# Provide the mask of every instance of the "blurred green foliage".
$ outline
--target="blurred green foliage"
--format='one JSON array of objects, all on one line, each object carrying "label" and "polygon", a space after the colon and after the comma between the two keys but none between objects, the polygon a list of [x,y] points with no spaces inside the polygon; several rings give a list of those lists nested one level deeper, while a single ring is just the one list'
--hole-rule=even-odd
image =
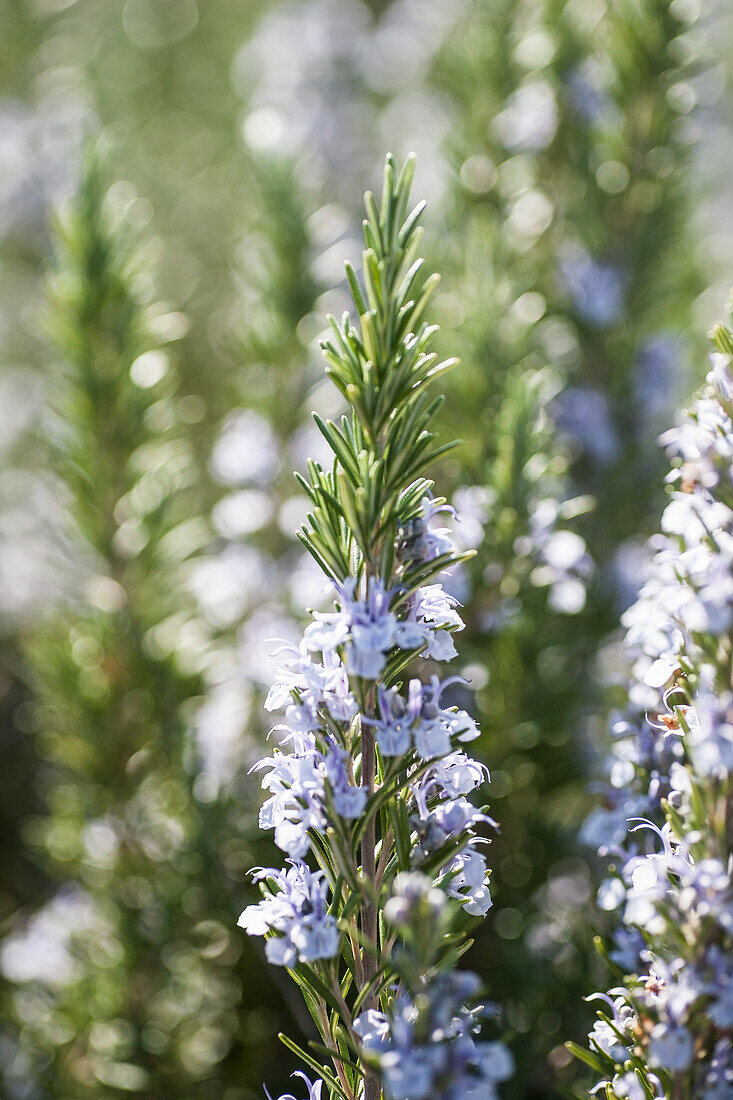
[{"label": "blurred green foliage", "polygon": [[[445,328],[457,320],[463,370],[455,375],[460,394],[447,403],[453,430],[467,440],[455,481],[489,487],[488,535],[479,548],[471,584],[473,660],[488,672],[477,694],[484,731],[484,752],[494,777],[494,809],[503,827],[495,848],[497,914],[476,948],[477,965],[519,1032],[516,1095],[542,1095],[577,1072],[560,1042],[583,1026],[580,996],[592,964],[591,876],[577,834],[586,810],[586,715],[594,700],[593,664],[602,640],[611,630],[622,594],[616,581],[617,552],[627,539],[644,535],[659,503],[656,433],[674,413],[674,397],[689,386],[685,330],[703,283],[692,219],[699,193],[689,170],[692,136],[681,109],[685,84],[704,64],[701,39],[681,7],[660,3],[593,5],[549,1],[544,3],[475,3],[470,35],[460,26],[436,60],[436,77],[459,102],[462,124],[447,143],[456,178],[447,212],[446,256],[439,261],[451,290]],[[595,566],[587,603],[574,617],[558,615],[545,598],[546,569],[530,571],[520,547],[541,501],[560,497],[587,541]],[[557,423],[555,440],[541,419]]]},{"label": "blurred green foliage", "polygon": [[[256,783],[244,774],[266,732],[260,705],[270,666],[263,657],[314,588],[290,533],[300,519],[292,473],[314,444],[307,408],[328,413],[313,344],[325,309],[340,312],[344,288],[323,294],[353,240],[362,184],[374,182],[385,150],[418,149],[443,287],[437,303],[446,343],[464,362],[451,379],[443,430],[466,441],[441,478],[473,517],[479,556],[462,583],[470,634],[464,644],[501,833],[491,850],[496,906],[471,960],[509,1016],[520,1071],[507,1096],[552,1097],[576,1073],[560,1043],[585,1031],[580,994],[589,984],[592,873],[575,837],[584,812],[596,655],[634,581],[634,544],[654,524],[662,478],[653,440],[691,386],[684,334],[709,271],[700,248],[700,131],[718,93],[698,5],[680,0],[466,0],[460,3],[179,0],[0,0],[0,146],[8,154],[0,185],[2,379],[20,379],[30,413],[9,398],[0,490],[0,524],[14,553],[0,560],[3,643],[2,718],[10,749],[3,825],[9,834],[1,888],[7,946],[25,935],[36,952],[59,927],[75,930],[71,979],[52,988],[19,980],[4,1000],[10,1024],[2,1034],[8,1096],[152,1095],[242,1098],[285,1087],[289,1069],[274,1036],[295,1010],[233,925],[248,890],[245,869],[269,857],[254,838]],[[51,254],[48,209],[73,191],[82,134],[102,126],[116,144],[114,184],[90,170],[73,221],[62,223],[60,266],[54,283],[55,355],[42,331],[40,279]],[[562,613],[538,505],[560,499],[555,525],[583,535],[595,564],[584,608]],[[246,471],[247,439],[269,464],[263,476]],[[128,269],[129,241],[146,239],[141,272]],[[230,740],[212,765],[205,745],[224,730]],[[162,305],[151,324],[152,271]]]}]

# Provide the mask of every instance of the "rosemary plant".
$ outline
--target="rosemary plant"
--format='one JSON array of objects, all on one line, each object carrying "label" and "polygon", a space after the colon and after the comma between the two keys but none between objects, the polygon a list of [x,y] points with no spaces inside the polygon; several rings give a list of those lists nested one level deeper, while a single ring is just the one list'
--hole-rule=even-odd
[{"label": "rosemary plant", "polygon": [[596,837],[611,873],[598,892],[599,907],[619,914],[614,940],[603,949],[615,986],[588,999],[598,1001],[598,1017],[586,1047],[570,1047],[600,1078],[592,1093],[627,1100],[723,1100],[733,1093],[733,936],[733,884],[730,877],[733,846],[733,727],[731,723],[733,500],[730,457],[733,446],[733,333],[723,324],[713,330],[715,349],[706,387],[676,427],[665,436],[674,467],[668,479],[671,493],[639,600],[623,615],[631,672],[625,710],[612,721],[614,741],[604,804],[589,821],[589,834]]},{"label": "rosemary plant", "polygon": [[[661,1],[596,5],[555,0],[472,0],[432,66],[431,78],[454,102],[455,124],[449,149],[457,179],[441,220],[440,255],[429,254],[452,286],[443,314],[462,318],[451,347],[464,365],[450,376],[440,427],[463,437],[459,492],[443,486],[459,514],[468,509],[477,520],[476,555],[465,569],[467,610],[461,657],[492,669],[475,695],[482,731],[480,751],[492,771],[494,808],[503,825],[494,850],[495,888],[505,907],[481,933],[474,955],[516,1031],[517,1092],[544,1094],[569,1084],[576,1068],[559,1045],[563,1037],[583,1034],[584,1023],[577,1010],[594,956],[589,929],[591,877],[578,855],[576,837],[586,811],[583,786],[596,681],[594,656],[634,591],[633,553],[626,542],[654,530],[664,469],[652,442],[687,389],[687,348],[696,341],[689,308],[703,288],[692,216],[696,208],[696,174],[689,166],[695,114],[683,117],[673,91],[694,85],[708,50],[698,7]],[[546,569],[546,528],[537,520],[558,506],[560,535]],[[532,433],[532,376],[545,431]],[[569,584],[534,586],[553,577],[557,563],[566,566]],[[595,568],[589,584],[579,535],[584,537]],[[557,614],[556,592],[576,615]]]},{"label": "rosemary plant", "polygon": [[[289,858],[287,867],[256,870],[264,900],[245,909],[239,922],[250,935],[265,935],[269,962],[286,967],[300,988],[321,1037],[309,1052],[282,1038],[321,1079],[308,1088],[313,1098],[324,1088],[342,1100],[391,1100],[494,1095],[495,1084],[511,1074],[510,1057],[502,1044],[475,1041],[477,981],[452,969],[467,945],[465,931],[450,932],[452,910],[483,916],[491,905],[486,864],[477,830],[494,822],[465,798],[485,780],[485,769],[466,754],[462,745],[479,735],[470,714],[448,705],[447,692],[455,678],[441,680],[432,665],[457,655],[452,635],[463,627],[455,602],[436,579],[463,559],[432,521],[444,506],[426,475],[429,465],[457,444],[437,444],[429,425],[442,399],[428,388],[457,362],[438,359],[429,347],[437,329],[423,318],[439,277],[424,278],[419,250],[424,203],[408,208],[415,159],[409,156],[399,172],[388,156],[381,205],[367,192],[362,284],[349,263],[345,271],[358,318],[329,319],[332,335],[323,343],[328,375],[351,409],[339,422],[316,420],[335,457],[330,469],[309,461],[308,479],[299,478],[312,506],[299,536],[335,589],[335,610],[313,615],[299,648],[288,648],[285,665],[266,699],[267,710],[286,710],[280,747],[259,764],[269,795],[259,818]],[[411,664],[429,661],[430,680],[405,679]]]},{"label": "rosemary plant", "polygon": [[29,628],[24,639],[26,670],[34,696],[32,727],[44,759],[45,810],[24,823],[24,840],[54,882],[54,894],[32,912],[18,913],[1,947],[15,1040],[15,1056],[4,1058],[5,1095],[112,1096],[123,1090],[141,1095],[214,1097],[224,1087],[216,1072],[236,1033],[239,989],[230,967],[236,955],[225,923],[217,919],[227,907],[215,875],[188,767],[186,703],[201,687],[183,640],[196,614],[186,591],[187,558],[199,545],[194,459],[177,421],[174,351],[163,345],[181,329],[180,315],[172,315],[150,296],[149,264],[111,184],[106,153],[96,144],[86,152],[77,193],[57,220],[47,322],[57,355],[45,443],[66,515],[66,535],[77,566],[77,588]]}]

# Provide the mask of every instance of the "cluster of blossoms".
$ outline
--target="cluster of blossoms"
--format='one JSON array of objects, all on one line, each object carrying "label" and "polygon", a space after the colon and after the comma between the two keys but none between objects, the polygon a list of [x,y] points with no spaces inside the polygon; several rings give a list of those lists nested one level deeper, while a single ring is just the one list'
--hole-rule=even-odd
[{"label": "cluster of blossoms", "polygon": [[254,874],[255,881],[265,881],[264,901],[246,909],[239,922],[248,934],[262,936],[274,931],[282,935],[268,939],[266,950],[268,960],[275,965],[292,966],[298,961],[308,962],[335,956],[339,947],[339,936],[336,923],[327,910],[327,888],[323,872],[312,873],[306,864],[292,860],[289,869],[280,871],[270,868],[257,870]]},{"label": "cluster of blossoms", "polygon": [[479,977],[470,972],[443,972],[425,985],[416,998],[400,989],[394,998],[391,1015],[371,1010],[356,1021],[355,1026],[362,1038],[365,1050],[378,1061],[387,1094],[395,1100],[429,1100],[437,1094],[447,1100],[496,1100],[496,1085],[511,1076],[513,1064],[506,1047],[497,1041],[476,1041],[473,1034],[480,1029],[483,1006],[470,1007],[480,989]]},{"label": "cluster of blossoms", "polygon": [[614,874],[600,886],[600,907],[620,912],[621,923],[608,954],[621,982],[604,1001],[583,1059],[604,1074],[597,1087],[611,1096],[639,1100],[653,1096],[722,1100],[733,1095],[733,883],[730,876],[733,841],[733,697],[731,689],[733,646],[733,343],[729,332],[720,326],[705,391],[676,429],[662,437],[675,461],[669,480],[672,497],[663,515],[662,534],[654,539],[649,575],[636,604],[625,614],[626,644],[632,666],[628,715],[617,719],[606,805],[588,822],[587,835],[598,840]]},{"label": "cluster of blossoms", "polygon": [[394,988],[389,1014],[371,1009],[355,1020],[355,1029],[362,1038],[366,1053],[379,1064],[387,1095],[396,1100],[429,1100],[436,1096],[449,1100],[496,1100],[496,1085],[513,1075],[513,1063],[508,1050],[499,1042],[478,1040],[482,1017],[494,1015],[493,1007],[478,1003],[481,983],[476,974],[429,967],[432,944],[446,922],[444,896],[422,873],[404,872],[397,876],[392,894],[385,907],[385,919],[400,932],[401,941],[396,951],[399,982]]},{"label": "cluster of blossoms", "polygon": [[[336,459],[329,471],[310,460],[310,482],[300,479],[313,507],[299,537],[334,586],[333,611],[314,611],[299,646],[284,645],[282,666],[266,698],[266,710],[284,712],[273,755],[257,763],[267,795],[259,820],[288,858],[287,869],[257,869],[263,900],[244,909],[239,923],[249,934],[265,937],[268,960],[290,970],[300,985],[334,1067],[320,1066],[321,1082],[306,1081],[311,1096],[319,1096],[323,1085],[342,1100],[456,1100],[457,1096],[494,1097],[496,1083],[511,1075],[510,1057],[501,1043],[482,1043],[476,1036],[480,1013],[469,1005],[477,991],[473,977],[455,975],[455,937],[450,933],[451,912],[483,917],[492,904],[482,831],[496,824],[467,797],[488,779],[486,769],[467,755],[464,746],[479,735],[474,718],[450,702],[449,690],[460,677],[441,679],[433,667],[456,656],[454,635],[463,628],[456,598],[442,588],[441,578],[466,557],[455,550],[438,517],[447,508],[421,473],[445,448],[433,448],[428,426],[437,404],[424,394],[430,382],[455,364],[427,350],[435,330],[420,319],[435,279],[420,288],[416,227],[423,205],[407,215],[411,158],[398,178],[389,158],[381,210],[368,194],[362,289],[348,264],[347,277],[361,327],[330,319],[335,338],[323,344],[329,374],[353,410],[338,425],[315,418]],[[433,914],[429,954],[398,949],[390,924],[411,923],[399,907],[408,901],[396,884],[418,874],[418,904],[427,889]],[[312,1068],[315,1060],[288,1039],[285,1043]],[[429,678],[406,675],[429,661]]]},{"label": "cluster of blossoms", "polygon": [[[485,766],[470,758],[459,746],[479,736],[475,721],[465,710],[441,705],[441,696],[459,676],[441,681],[435,673],[428,684],[411,678],[405,693],[377,682],[390,656],[400,651],[447,660],[456,653],[451,634],[463,626],[454,600],[436,583],[419,588],[411,598],[401,601],[399,588],[387,592],[377,577],[370,582],[364,599],[357,598],[353,578],[338,588],[338,610],[328,614],[316,613],[299,648],[286,646],[287,660],[266,698],[266,710],[285,710],[285,722],[275,728],[283,747],[255,765],[255,770],[267,770],[261,785],[270,794],[260,812],[260,828],[274,830],[275,842],[291,859],[289,871],[266,869],[255,872],[267,895],[264,901],[245,910],[239,923],[251,934],[282,933],[283,939],[268,939],[268,960],[288,967],[296,957],[303,962],[337,955],[340,946],[333,917],[328,914],[323,873],[314,876],[303,861],[312,847],[314,838],[362,817],[368,797],[367,788],[355,781],[354,733],[362,724],[373,728],[376,745],[392,776],[405,770],[412,866],[418,867],[450,845],[454,855],[441,872],[447,891],[473,915],[484,915],[490,907],[489,874],[474,827],[481,823],[496,824],[465,797],[489,778]],[[378,702],[374,718],[360,712],[356,696],[373,684]],[[433,534],[420,536],[429,562],[437,556]],[[423,515],[435,507],[434,501],[423,501]],[[441,552],[448,552],[445,534],[440,534]],[[399,604],[403,617],[390,608]]]}]

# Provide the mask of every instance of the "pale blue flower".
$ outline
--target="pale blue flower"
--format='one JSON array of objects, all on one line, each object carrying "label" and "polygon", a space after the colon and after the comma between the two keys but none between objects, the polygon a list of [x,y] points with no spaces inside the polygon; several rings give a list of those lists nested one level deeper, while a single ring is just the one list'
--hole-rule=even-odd
[{"label": "pale blue flower", "polygon": [[446,755],[451,748],[450,732],[445,723],[441,721],[440,716],[433,718],[427,718],[419,721],[414,730],[415,747],[418,755],[421,759],[426,760]]},{"label": "pale blue flower", "polygon": [[363,787],[357,787],[350,784],[346,765],[350,755],[333,740],[323,763],[325,774],[332,788],[334,808],[339,815],[347,819],[354,819],[359,817],[363,814],[368,796],[367,790]]},{"label": "pale blue flower", "polygon": [[414,608],[414,616],[418,622],[431,625],[435,628],[449,628],[455,630],[460,630],[464,628],[463,620],[457,611],[458,603],[457,599],[446,592],[440,583],[429,584],[418,589]]},{"label": "pale blue flower", "polygon": [[421,515],[399,526],[396,548],[396,555],[399,561],[404,563],[429,562],[440,556],[454,552],[454,548],[448,528],[435,528],[434,519],[441,513],[449,513],[455,517],[455,510],[443,501],[438,502],[427,496],[422,500]]},{"label": "pale blue flower", "polygon": [[493,904],[489,887],[489,873],[484,855],[469,843],[463,851],[456,855],[448,867],[447,872],[450,877],[448,891],[451,896],[461,901],[466,912],[474,916],[485,916]]},{"label": "pale blue flower", "polygon": [[613,1078],[613,1091],[616,1096],[625,1100],[647,1100],[647,1093],[637,1074],[630,1072]]},{"label": "pale blue flower", "polygon": [[446,756],[452,749],[451,737],[455,734],[458,740],[470,740],[478,732],[472,719],[464,712],[457,713],[443,709],[440,702],[442,693],[456,679],[450,678],[442,683],[435,674],[427,684],[415,679],[411,680],[408,689],[408,711],[414,718],[414,740],[417,753],[423,760]]},{"label": "pale blue flower", "polygon": [[702,1100],[730,1100],[733,1095],[733,1047],[729,1036],[725,1036],[717,1040],[709,1066],[706,1071],[703,1082]]},{"label": "pale blue flower", "polygon": [[710,1005],[709,1012],[711,1018],[718,1028],[725,1029],[733,1028],[733,975],[730,968],[730,960],[724,953],[714,950],[708,958],[708,962],[712,962],[716,971],[709,987],[709,993],[713,994],[713,999]]},{"label": "pale blue flower", "polygon": [[442,1068],[442,1057],[440,1052],[422,1048],[406,1049],[387,1051],[381,1058],[380,1067],[384,1079],[385,1091],[390,1100],[431,1100],[433,1094],[433,1081]]},{"label": "pale blue flower", "polygon": [[628,1034],[630,1042],[637,1018],[635,1013],[623,995],[614,998],[602,993],[596,993],[587,997],[587,1001],[602,1000],[610,1010],[610,1017],[613,1022],[613,1028],[606,1017],[598,1017],[589,1038],[591,1048],[596,1048],[606,1054],[615,1062],[623,1062],[627,1056],[627,1048],[622,1038]]},{"label": "pale blue flower", "polygon": [[409,682],[407,700],[395,689],[385,689],[380,685],[378,691],[379,717],[375,719],[363,718],[365,722],[374,726],[377,742],[384,756],[404,755],[414,743],[418,756],[426,760],[445,756],[452,751],[452,736],[461,741],[472,739],[479,734],[474,721],[466,712],[444,710],[440,705],[441,694],[453,679],[442,682],[434,675],[428,684],[414,678]]},{"label": "pale blue flower", "polygon": [[338,589],[339,611],[316,615],[313,622],[305,629],[304,642],[308,650],[319,650],[325,654],[343,645],[346,666],[350,674],[372,680],[378,679],[385,665],[388,651],[397,643],[398,619],[389,609],[393,592],[386,590],[379,578],[370,578],[365,599],[355,597],[356,583],[355,578],[348,578]]},{"label": "pale blue flower", "polygon": [[[383,668],[387,653],[395,643],[397,628],[397,618],[389,609],[393,592],[387,590],[377,577],[369,581],[366,600],[353,599],[354,584],[349,581],[344,584],[342,613],[347,617],[351,644],[346,649],[346,667],[356,675],[363,675],[375,680]],[[371,675],[357,670],[357,666],[361,668],[372,663],[379,664],[379,670]]]},{"label": "pale blue flower", "polygon": [[275,843],[293,859],[301,859],[309,849],[308,830],[313,829],[321,833],[327,824],[323,810],[323,782],[319,767],[319,754],[313,750],[303,755],[285,754],[276,750],[273,756],[262,760],[255,766],[255,770],[270,769],[262,781],[263,788],[271,792],[271,797],[262,805],[259,816],[259,824],[262,829],[274,829]]},{"label": "pale blue flower", "polygon": [[362,1013],[354,1022],[354,1029],[361,1039],[365,1050],[372,1052],[377,1052],[387,1050],[389,1046],[389,1020],[383,1012],[373,1009],[369,1009]]},{"label": "pale blue flower", "polygon": [[438,920],[446,909],[446,895],[433,885],[431,879],[422,873],[401,871],[397,874],[394,880],[391,895],[384,907],[385,918],[393,925],[403,928],[408,927],[415,920],[416,914],[423,917],[427,915],[433,920]]},{"label": "pale blue flower", "polygon": [[324,706],[335,721],[348,721],[357,711],[356,702],[349,688],[347,673],[337,654],[329,649],[323,655],[323,663],[314,661],[304,643],[300,649],[289,645],[283,646],[281,650],[289,655],[285,663],[279,670],[278,679],[272,684],[265,702],[265,709],[271,711],[284,709],[292,705],[297,707],[297,723],[301,728],[316,729],[321,725],[318,713],[319,707]]},{"label": "pale blue flower", "polygon": [[610,413],[607,397],[601,391],[588,387],[568,387],[559,394],[553,405],[553,412],[556,425],[560,432],[569,437],[575,449],[581,450],[595,462],[602,466],[608,465],[619,451],[619,441]]},{"label": "pale blue flower", "polygon": [[643,938],[638,930],[634,928],[627,928],[622,926],[614,931],[613,938],[613,945],[609,953],[611,960],[625,972],[629,973],[639,969],[640,961],[640,955],[645,946]]},{"label": "pale blue flower", "polygon": [[425,799],[433,793],[448,798],[455,798],[469,793],[484,782],[489,780],[489,771],[486,765],[469,757],[462,750],[456,750],[433,763],[413,786],[417,797],[418,790]]},{"label": "pale blue flower", "polygon": [[[481,984],[476,975],[469,972],[441,971],[421,984],[419,997],[414,999],[407,990],[401,988],[393,1000],[389,1015],[374,1011],[366,1012],[355,1021],[355,1029],[361,1037],[365,1050],[377,1058],[387,1100],[495,1100],[495,1085],[511,1076],[514,1067],[512,1057],[502,1043],[477,1041],[475,1037],[485,1008],[475,1002]],[[408,893],[422,876],[404,876]],[[409,919],[409,903],[404,916]],[[424,890],[418,888],[418,895],[424,896]],[[424,887],[430,892],[429,879]]]},{"label": "pale blue flower", "polygon": [[412,725],[415,717],[408,711],[408,703],[396,688],[385,689],[381,684],[378,689],[379,718],[375,719],[362,718],[366,723],[374,726],[376,741],[383,756],[388,757],[402,756],[410,749],[412,742]]},{"label": "pale blue flower", "polygon": [[640,422],[649,436],[649,421],[666,425],[672,417],[674,410],[682,396],[682,391],[685,386],[685,367],[682,342],[674,332],[659,332],[645,340],[640,349],[634,374],[636,406],[641,414]]},{"label": "pale blue flower", "polygon": [[694,1041],[692,1036],[686,1028],[681,1026],[674,1027],[664,1023],[659,1023],[652,1030],[649,1047],[649,1062],[652,1066],[665,1069],[671,1072],[686,1070],[692,1062],[694,1051]]},{"label": "pale blue flower", "polygon": [[266,945],[267,958],[272,964],[291,967],[298,962],[310,962],[335,956],[339,951],[340,935],[334,918],[327,913],[327,885],[323,871],[314,873],[303,863],[291,859],[286,870],[264,868],[254,873],[254,877],[261,885],[263,900],[255,905],[248,906],[240,916],[238,923],[248,935],[261,936],[274,932],[281,934],[268,938]]},{"label": "pale blue flower", "polygon": [[[322,1095],[323,1081],[319,1080],[311,1082],[307,1076],[299,1070],[292,1074],[292,1077],[297,1077],[302,1079],[305,1083],[308,1093],[304,1100],[321,1100]],[[298,1100],[293,1094],[283,1094],[277,1100]],[[268,1100],[273,1100],[270,1094],[265,1086],[265,1092]]]}]

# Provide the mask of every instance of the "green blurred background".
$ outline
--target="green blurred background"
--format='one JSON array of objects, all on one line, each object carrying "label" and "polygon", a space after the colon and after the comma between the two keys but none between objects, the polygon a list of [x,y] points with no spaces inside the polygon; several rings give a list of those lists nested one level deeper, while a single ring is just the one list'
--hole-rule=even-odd
[{"label": "green blurred background", "polygon": [[[258,783],[246,773],[267,742],[262,702],[273,667],[271,638],[296,638],[305,609],[323,596],[293,537],[303,509],[291,473],[320,447],[308,410],[333,413],[316,346],[325,313],[345,306],[342,259],[358,260],[361,192],[378,184],[384,152],[418,152],[417,194],[429,198],[426,250],[444,278],[436,307],[443,347],[463,360],[449,381],[441,429],[465,440],[437,480],[464,518],[456,534],[479,551],[469,571],[453,580],[467,612],[460,653],[492,778],[488,798],[503,828],[491,851],[495,902],[470,956],[505,1015],[519,1069],[507,1097],[557,1097],[584,1081],[562,1046],[590,1024],[581,995],[594,987],[594,865],[578,833],[594,796],[587,786],[603,741],[603,702],[613,681],[615,624],[638,584],[642,543],[660,513],[663,461],[656,439],[705,373],[705,332],[728,294],[730,239],[730,13],[697,0],[299,0],[0,0],[0,720],[2,727],[0,921],[2,1095],[11,1098],[147,1097],[240,1100],[285,1091],[292,1066],[276,1033],[309,1029],[294,992],[235,925],[252,892],[246,872],[274,855],[257,826]],[[84,137],[103,133],[108,177],[84,183],[76,221],[53,221],[78,189]]]}]

